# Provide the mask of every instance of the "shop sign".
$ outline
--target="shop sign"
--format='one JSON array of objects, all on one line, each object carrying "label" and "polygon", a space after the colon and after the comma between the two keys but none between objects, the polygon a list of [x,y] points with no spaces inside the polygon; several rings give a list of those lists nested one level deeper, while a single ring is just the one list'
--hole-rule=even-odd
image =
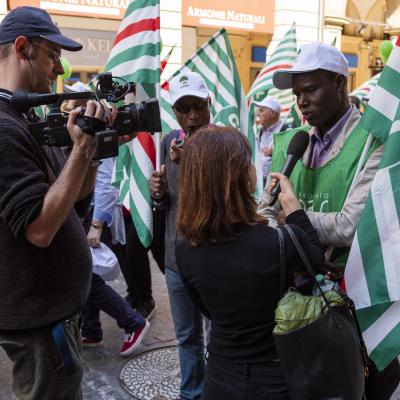
[{"label": "shop sign", "polygon": [[274,10],[275,0],[254,0],[250,1],[236,0],[182,0],[182,22],[184,26],[199,26],[224,27],[228,29],[241,30],[269,33],[273,33],[274,29]]},{"label": "shop sign", "polygon": [[129,4],[129,0],[9,0],[10,9],[13,9],[19,6],[27,6],[39,7],[47,11],[52,14],[72,15],[114,19],[122,19]]},{"label": "shop sign", "polygon": [[76,52],[63,51],[63,55],[69,60],[72,65],[103,67],[106,65],[111,48],[117,32],[106,31],[84,30],[65,28],[60,28],[63,34],[83,44],[83,50]]}]

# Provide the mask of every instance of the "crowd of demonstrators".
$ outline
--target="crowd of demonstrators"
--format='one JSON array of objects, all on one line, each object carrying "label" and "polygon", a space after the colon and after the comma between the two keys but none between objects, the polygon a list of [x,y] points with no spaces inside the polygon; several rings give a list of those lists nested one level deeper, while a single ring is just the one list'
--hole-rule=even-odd
[{"label": "crowd of demonstrators", "polygon": [[[257,213],[257,205],[253,196],[256,183],[255,168],[252,164],[251,146],[243,134],[233,128],[223,127],[202,128],[187,141],[180,167],[177,221],[177,228],[183,239],[177,245],[176,253],[178,269],[189,296],[200,311],[212,321],[208,351],[206,374],[203,396],[204,400],[239,399],[254,399],[285,400],[290,398],[272,337],[276,307],[281,295],[281,255],[278,234],[275,228],[268,226],[266,219]],[[287,216],[313,265],[322,268],[324,260],[324,254],[316,233],[291,188],[287,177],[277,174],[281,181],[282,190],[279,198]],[[285,259],[289,267],[287,283],[291,274],[305,270],[296,248],[285,230]]]},{"label": "crowd of demonstrators", "polygon": [[[302,46],[292,69],[276,71],[272,81],[278,89],[293,89],[300,110],[309,124],[301,129],[309,131],[310,143],[301,161],[291,175],[291,182],[278,172],[285,161],[288,144],[297,130],[282,131],[279,100],[269,97],[256,103],[261,130],[257,142],[263,163],[263,175],[267,184],[258,210],[253,195],[255,188],[255,169],[251,163],[251,147],[243,134],[235,129],[210,125],[210,97],[204,78],[193,72],[181,72],[169,82],[170,102],[180,128],[166,135],[161,142],[161,169],[150,176],[149,186],[154,207],[163,212],[155,214],[165,226],[164,255],[152,251],[160,266],[164,260],[167,287],[178,346],[181,377],[180,400],[237,398],[283,400],[289,396],[272,337],[275,308],[281,295],[280,252],[277,225],[284,222],[290,223],[315,268],[340,281],[349,248],[382,154],[383,146],[373,141],[363,166],[358,164],[368,138],[356,128],[361,116],[358,107],[349,103],[347,91],[348,66],[343,54],[333,47],[318,42]],[[100,309],[112,316],[126,333],[120,355],[129,355],[138,347],[149,327],[148,319],[154,312],[148,251],[142,244],[129,212],[120,204],[118,190],[110,183],[115,160],[94,161],[95,149],[93,138],[82,131],[75,122],[84,105],[84,116],[104,119],[104,107],[95,101],[68,101],[63,110],[69,112],[67,128],[73,144],[68,148],[48,147],[39,143],[29,132],[29,123],[38,121],[32,110],[17,111],[11,104],[12,94],[19,89],[47,94],[62,71],[61,50],[79,51],[83,46],[63,35],[44,10],[31,7],[18,7],[10,12],[0,24],[0,239],[0,261],[0,345],[13,363],[13,391],[16,397],[30,400],[64,398],[71,400],[82,399],[80,385],[82,378],[81,345],[92,346],[102,343]],[[103,242],[115,252],[127,283],[128,297],[124,299],[106,283],[100,274],[92,270],[96,252],[100,252]],[[400,380],[400,366],[396,359],[380,374],[372,362],[366,385],[366,400],[389,400]],[[304,273],[302,263],[284,231],[288,286],[291,282],[292,271]],[[278,203],[271,207],[271,179],[280,180],[281,190]],[[71,91],[89,90],[86,85],[70,86]],[[85,214],[90,222],[86,231],[82,221]],[[212,321],[206,340],[204,326]],[[208,349],[207,366],[205,362],[205,341]]]},{"label": "crowd of demonstrators", "polygon": [[254,101],[254,104],[257,108],[258,125],[260,126],[260,130],[257,139],[258,150],[261,156],[263,181],[265,187],[266,180],[269,174],[272,160],[274,138],[274,134],[283,130],[283,121],[280,121],[281,107],[279,100],[274,97],[267,97],[261,101]]},{"label": "crowd of demonstrators", "polygon": [[173,321],[177,338],[181,373],[180,400],[196,400],[201,398],[204,376],[204,343],[203,320],[201,313],[191,300],[184,286],[177,268],[175,253],[175,246],[177,238],[176,223],[177,200],[178,196],[177,178],[179,169],[179,161],[184,149],[180,144],[200,128],[210,123],[210,103],[209,92],[203,78],[196,73],[186,72],[177,75],[169,84],[170,102],[181,129],[172,131],[163,138],[161,145],[161,170],[153,173],[150,179],[150,189],[154,206],[166,209],[165,254],[165,274]]},{"label": "crowd of demonstrators", "polygon": [[[82,367],[80,355],[79,313],[85,302],[89,291],[91,271],[91,255],[80,217],[88,210],[97,167],[90,166],[95,149],[90,138],[75,123],[80,110],[71,111],[67,126],[73,145],[68,155],[62,149],[41,146],[28,131],[28,120],[34,117],[28,112],[17,112],[10,102],[12,93],[19,89],[40,93],[48,93],[58,76],[64,72],[60,61],[61,49],[78,52],[83,46],[63,35],[44,10],[28,7],[20,7],[10,12],[0,24],[0,124],[2,133],[0,139],[0,245],[1,249],[0,266],[1,275],[0,286],[0,343],[13,363],[13,392],[18,399],[59,399],[61,386],[64,399],[81,399],[80,383],[82,378]],[[85,112],[87,116],[100,117],[101,107],[89,100]],[[59,353],[60,348],[69,349]]]},{"label": "crowd of demonstrators", "polygon": [[[291,174],[295,193],[302,202],[313,227],[317,232],[321,243],[328,248],[326,268],[327,274],[333,277],[340,278],[347,250],[350,246],[382,154],[383,146],[372,145],[368,158],[355,181],[354,186],[350,189],[360,157],[366,141],[355,128],[361,117],[357,108],[349,103],[347,91],[348,65],[342,53],[332,46],[319,43],[303,45],[292,69],[274,72],[273,84],[280,89],[293,89],[300,110],[307,120],[309,125],[310,143],[298,170]],[[371,360],[370,374],[366,381],[366,399],[388,400],[400,382],[400,370],[398,360],[396,359],[380,374]],[[295,131],[289,131],[284,134],[276,136],[272,171],[278,171],[284,160],[288,143]],[[276,225],[281,208],[279,201],[272,207],[268,206],[272,197],[266,187],[258,213],[266,216],[272,225]],[[332,246],[336,248],[329,261]]]}]

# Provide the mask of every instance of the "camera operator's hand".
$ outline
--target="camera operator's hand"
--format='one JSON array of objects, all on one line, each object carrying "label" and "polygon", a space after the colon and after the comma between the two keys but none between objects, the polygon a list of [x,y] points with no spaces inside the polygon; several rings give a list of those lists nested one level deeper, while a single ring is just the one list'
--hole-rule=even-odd
[{"label": "camera operator's hand", "polygon": [[[67,128],[74,145],[81,150],[85,152],[87,160],[90,161],[95,153],[95,144],[93,136],[84,133],[81,129],[76,123],[76,121],[82,109],[79,107],[69,113],[69,116],[67,124]],[[102,119],[104,114],[102,106],[100,104],[91,100],[87,102],[86,109],[84,115],[87,116]]]},{"label": "camera operator's hand", "polygon": [[[91,224],[87,237],[90,247],[95,248],[100,247],[100,239],[102,232],[103,222],[100,221],[96,221],[96,224]],[[95,222],[94,220],[91,222]]]},{"label": "camera operator's hand", "polygon": [[170,156],[171,160],[177,164],[179,164],[181,158],[183,153],[183,146],[177,146],[176,141],[177,143],[177,139],[173,139],[171,142],[170,150]]},{"label": "camera operator's hand", "polygon": [[121,145],[129,142],[133,140],[137,135],[135,132],[134,134],[128,135],[122,135],[118,136],[118,144]]},{"label": "camera operator's hand", "polygon": [[155,199],[162,199],[165,195],[166,194],[167,182],[165,172],[165,165],[161,165],[160,171],[153,171],[153,172],[149,180],[149,189],[150,187],[151,196]]},{"label": "camera operator's hand", "polygon": [[278,173],[271,173],[272,180],[269,188],[270,192],[277,184],[279,180],[281,190],[278,198],[283,210],[286,217],[293,212],[297,210],[301,209],[301,206],[295,194],[294,194],[292,186],[289,180],[285,175]]}]

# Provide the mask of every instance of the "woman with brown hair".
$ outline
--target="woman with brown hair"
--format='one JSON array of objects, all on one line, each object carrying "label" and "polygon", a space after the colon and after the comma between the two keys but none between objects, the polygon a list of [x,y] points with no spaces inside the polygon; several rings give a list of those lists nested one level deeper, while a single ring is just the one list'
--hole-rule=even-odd
[{"label": "woman with brown hair", "polygon": [[[183,236],[176,247],[177,265],[183,281],[193,301],[204,315],[211,320],[211,330],[208,348],[209,353],[203,399],[208,400],[240,399],[253,400],[287,400],[289,396],[273,341],[274,311],[280,298],[280,255],[278,234],[275,228],[269,227],[266,220],[257,213],[257,206],[253,196],[255,188],[255,169],[251,161],[251,147],[243,134],[235,129],[226,127],[211,127],[201,129],[186,142],[181,164],[180,172],[177,223],[178,232]],[[274,174],[281,183],[280,201],[286,214],[286,222],[290,223],[313,265],[323,265],[324,256],[315,231],[292,191],[289,180],[280,174]],[[305,270],[290,238],[285,233],[286,264],[290,270]]]}]

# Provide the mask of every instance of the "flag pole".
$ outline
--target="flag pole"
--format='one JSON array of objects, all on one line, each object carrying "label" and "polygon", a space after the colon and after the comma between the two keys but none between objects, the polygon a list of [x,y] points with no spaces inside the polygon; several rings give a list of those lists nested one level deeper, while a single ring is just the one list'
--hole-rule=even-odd
[{"label": "flag pole", "polygon": [[160,171],[161,165],[161,159],[160,155],[161,151],[160,152],[161,144],[161,136],[160,132],[156,132],[154,135],[155,139],[156,155],[156,171]]}]

